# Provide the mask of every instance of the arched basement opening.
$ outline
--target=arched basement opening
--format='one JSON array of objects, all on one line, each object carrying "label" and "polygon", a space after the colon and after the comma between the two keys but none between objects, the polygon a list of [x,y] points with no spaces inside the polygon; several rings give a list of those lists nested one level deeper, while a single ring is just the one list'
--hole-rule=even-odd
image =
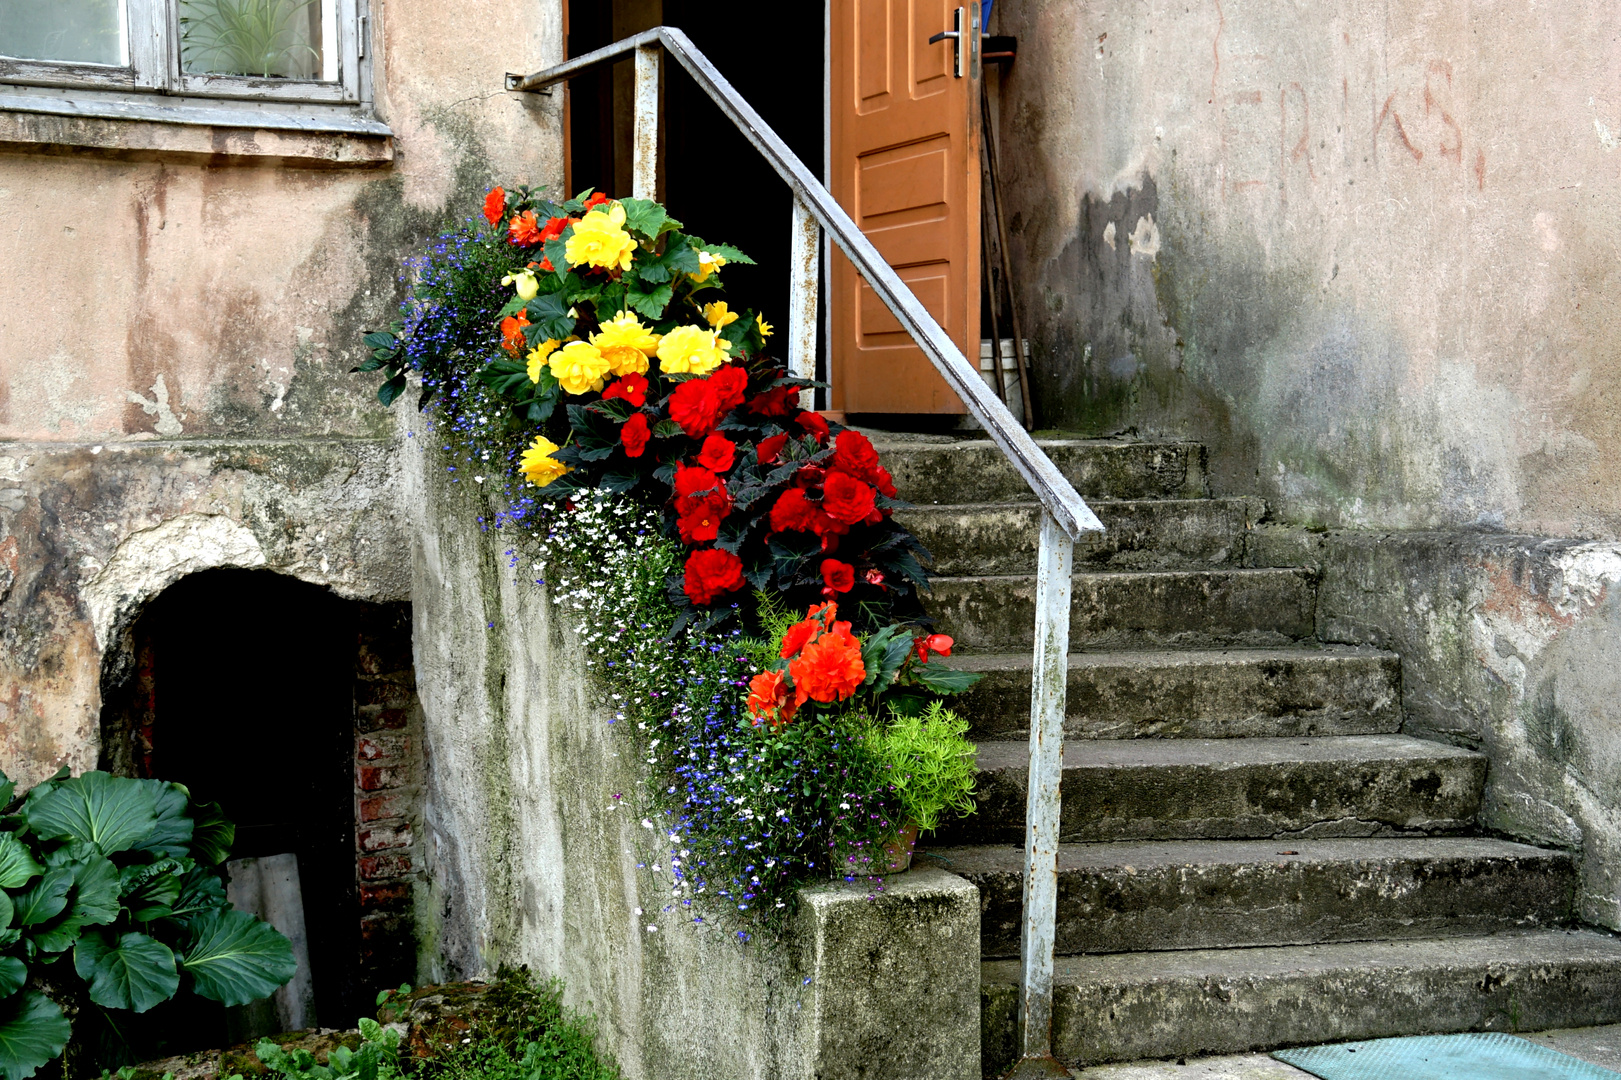
[{"label": "arched basement opening", "polygon": [[184,1026],[200,1030],[180,1035],[173,1016],[149,1033],[170,1053],[246,1039],[294,1026],[351,1027],[379,989],[415,978],[411,890],[419,860],[414,845],[419,772],[413,755],[418,718],[411,653],[409,604],[348,601],[323,588],[266,570],[214,569],[184,577],[150,602],[131,628],[122,657],[108,657],[103,682],[103,767],[118,773],[182,782],[201,800],[218,802],[237,828],[230,864],[232,901],[273,921],[302,921],[309,967],[274,1002],[184,1019]]}]

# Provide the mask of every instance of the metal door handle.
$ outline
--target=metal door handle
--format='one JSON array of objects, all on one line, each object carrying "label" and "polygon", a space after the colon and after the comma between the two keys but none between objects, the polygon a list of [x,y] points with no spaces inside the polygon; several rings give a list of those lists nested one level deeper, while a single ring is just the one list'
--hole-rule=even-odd
[{"label": "metal door handle", "polygon": [[953,29],[939,32],[927,40],[930,45],[950,39],[952,43],[953,55],[953,66],[955,77],[960,78],[964,77],[964,56],[962,47],[964,35],[964,24],[965,8],[959,7],[954,10],[953,19]]}]

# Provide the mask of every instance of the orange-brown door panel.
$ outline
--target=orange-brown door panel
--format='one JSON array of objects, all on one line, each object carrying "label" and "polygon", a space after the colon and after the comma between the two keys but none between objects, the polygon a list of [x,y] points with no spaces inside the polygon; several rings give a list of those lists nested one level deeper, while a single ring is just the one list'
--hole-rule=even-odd
[{"label": "orange-brown door panel", "polygon": [[[830,0],[830,183],[833,194],[921,302],[971,358],[977,356],[980,277],[978,74],[969,61],[970,9],[949,0]],[[835,250],[831,271],[831,402],[833,409],[854,413],[962,413],[962,403],[848,260]],[[957,7],[963,7],[963,77],[958,77],[952,40],[929,43],[929,37],[952,28]]]}]

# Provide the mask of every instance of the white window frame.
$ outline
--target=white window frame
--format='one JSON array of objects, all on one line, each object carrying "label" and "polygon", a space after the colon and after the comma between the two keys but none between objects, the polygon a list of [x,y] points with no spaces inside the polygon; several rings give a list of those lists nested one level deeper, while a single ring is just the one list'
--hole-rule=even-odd
[{"label": "white window frame", "polygon": [[223,75],[188,74],[181,70],[179,0],[126,0],[129,63],[124,66],[14,58],[0,55],[0,84],[74,90],[113,91],[226,101],[284,102],[291,106],[356,106],[370,101],[366,0],[333,0],[338,56],[338,79],[330,82]]}]

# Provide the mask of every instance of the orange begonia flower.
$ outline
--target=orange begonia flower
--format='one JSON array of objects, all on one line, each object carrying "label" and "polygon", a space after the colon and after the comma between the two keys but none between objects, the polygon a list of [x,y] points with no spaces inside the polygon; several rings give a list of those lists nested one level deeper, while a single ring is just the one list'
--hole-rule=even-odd
[{"label": "orange begonia flower", "polygon": [[824,703],[849,699],[865,680],[866,670],[862,661],[859,642],[851,635],[849,622],[839,622],[804,648],[799,657],[790,664],[789,670],[796,687],[796,702],[806,697]]}]

